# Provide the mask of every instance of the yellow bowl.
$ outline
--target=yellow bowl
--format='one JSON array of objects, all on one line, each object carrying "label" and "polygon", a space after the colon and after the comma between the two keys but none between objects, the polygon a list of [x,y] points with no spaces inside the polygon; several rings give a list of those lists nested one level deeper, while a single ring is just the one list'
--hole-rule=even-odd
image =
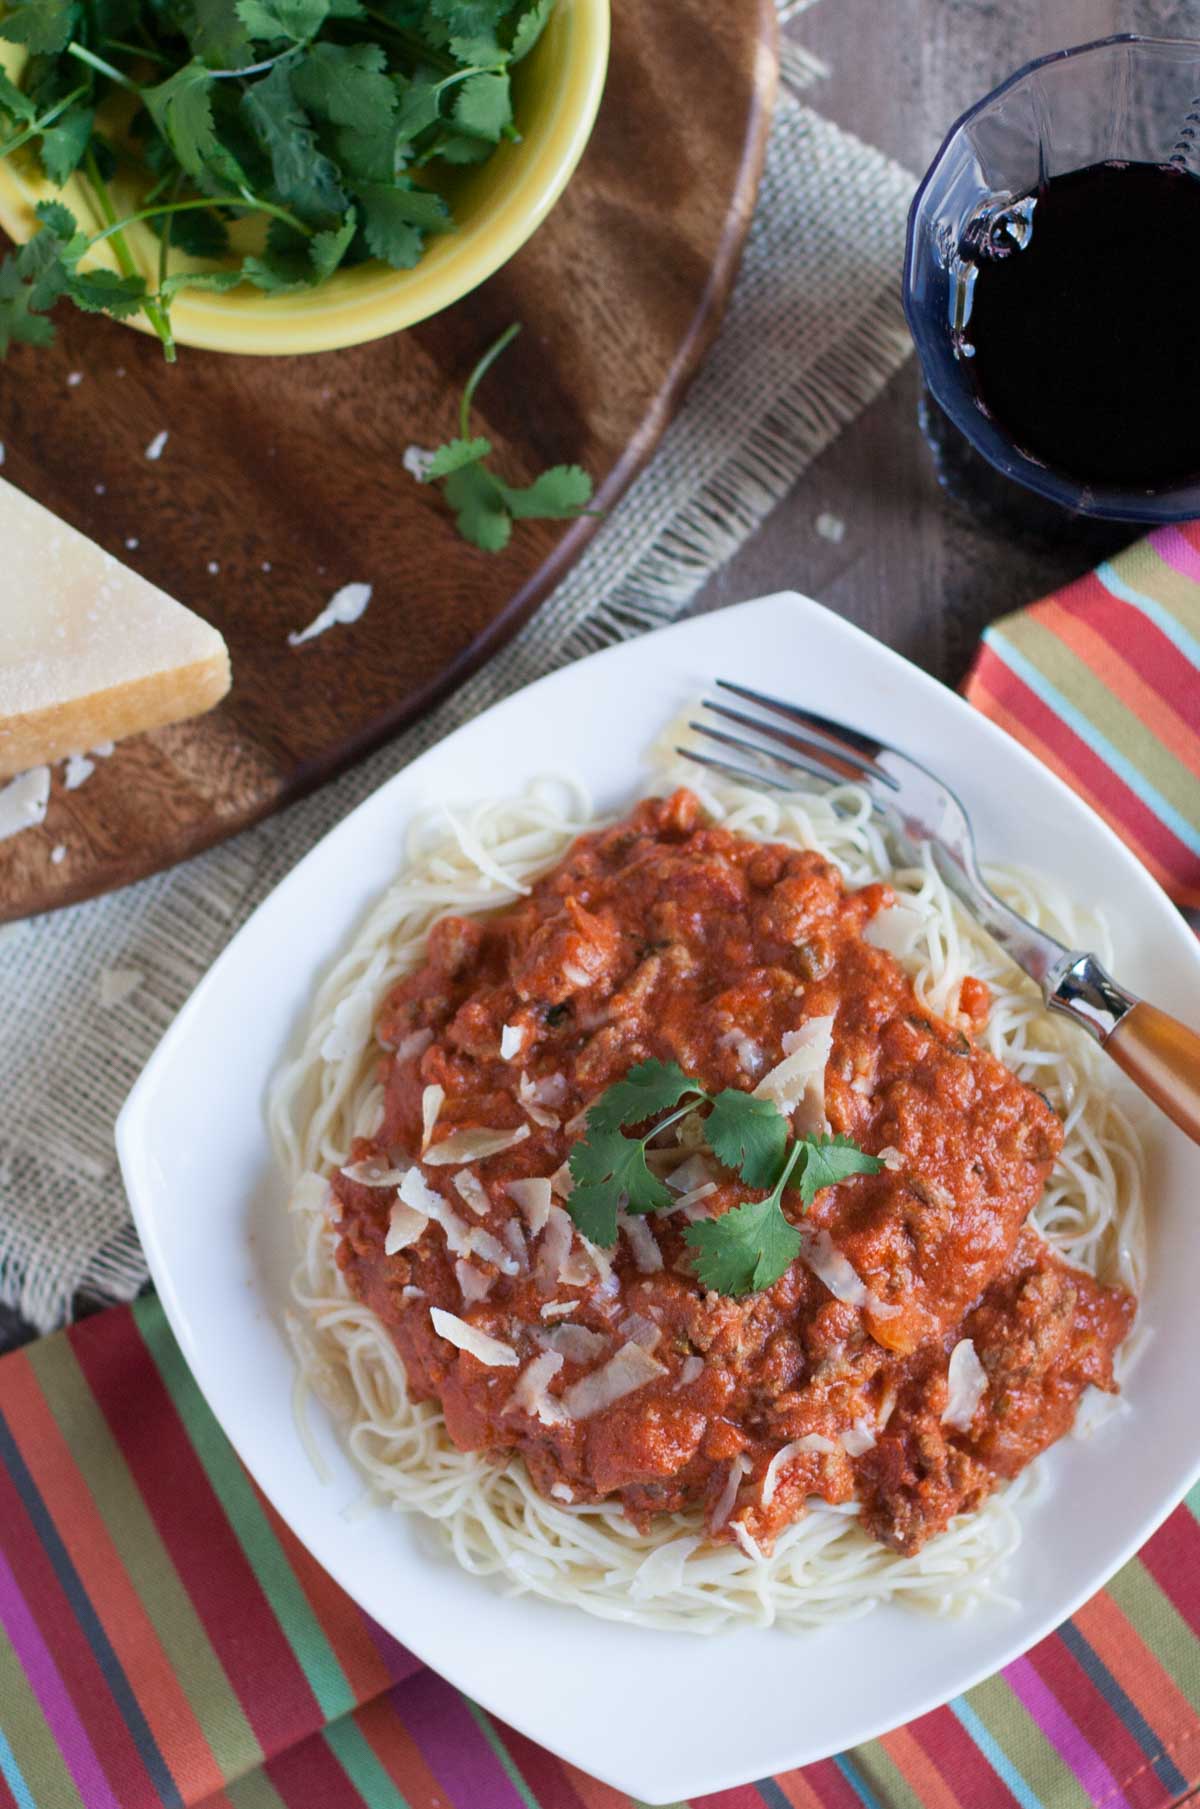
[{"label": "yellow bowl", "polygon": [[[609,0],[559,0],[535,50],[513,71],[514,115],[522,135],[519,143],[502,143],[485,165],[455,175],[451,200],[455,230],[431,238],[418,266],[401,272],[374,261],[338,273],[313,290],[271,297],[246,284],[224,294],[183,290],[171,309],[175,337],[182,344],[230,353],[284,355],[332,350],[379,338],[415,324],[456,302],[500,268],[536,230],[561,194],[587,144],[603,90],[609,50]],[[25,241],[38,226],[32,210],[40,200],[59,198],[94,232],[102,227],[88,189],[75,177],[60,191],[41,177],[35,162],[0,161],[0,227],[15,241]],[[160,242],[144,222],[125,232],[133,258],[153,286]],[[114,181],[112,194],[122,213],[137,209],[136,188]],[[8,44],[0,55],[0,67],[14,68],[21,54]],[[103,245],[91,261],[116,268],[110,245]],[[140,314],[128,324],[151,331]]]}]

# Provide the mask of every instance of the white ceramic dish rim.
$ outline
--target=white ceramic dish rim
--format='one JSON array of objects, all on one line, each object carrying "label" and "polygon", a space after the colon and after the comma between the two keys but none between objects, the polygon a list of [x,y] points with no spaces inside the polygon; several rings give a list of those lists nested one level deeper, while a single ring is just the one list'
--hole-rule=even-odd
[{"label": "white ceramic dish rim", "polygon": [[[346,1591],[414,1652],[493,1713],[606,1783],[652,1802],[677,1801],[819,1760],[929,1711],[1004,1666],[1076,1610],[1147,1538],[1200,1474],[1200,1442],[1188,1445],[1186,1379],[1200,1363],[1200,1316],[1187,1314],[1186,1263],[1158,1264],[1147,1292],[1152,1321],[1170,1335],[1152,1342],[1135,1379],[1136,1422],[1129,1415],[1090,1443],[1051,1454],[1052,1495],[1027,1515],[1029,1534],[1013,1569],[1026,1605],[1015,1611],[988,1608],[965,1622],[932,1622],[889,1607],[860,1622],[798,1638],[755,1629],[707,1640],[620,1627],[539,1602],[501,1598],[483,1583],[421,1557],[412,1523],[378,1512],[349,1526],[340,1514],[355,1492],[352,1470],[327,1428],[321,1438],[337,1482],[323,1491],[299,1448],[283,1384],[291,1365],[263,1275],[278,1283],[283,1250],[261,1254],[278,1234],[280,1182],[261,1186],[261,1152],[247,1200],[216,1197],[202,1236],[184,1200],[208,1212],[221,1166],[261,1128],[262,1050],[240,1050],[249,1067],[238,1085],[227,1045],[205,1047],[205,1030],[236,1011],[247,983],[286,951],[295,958],[284,997],[263,992],[245,1038],[290,1035],[304,1009],[312,978],[393,868],[407,809],[434,796],[468,802],[546,770],[547,757],[519,751],[549,732],[557,765],[584,770],[603,805],[627,802],[637,789],[639,756],[673,713],[716,673],[790,693],[893,739],[951,772],[974,815],[986,858],[1038,861],[1064,879],[1104,876],[1122,914],[1119,975],[1200,1020],[1200,950],[1170,902],[1104,823],[1030,754],[929,677],[812,601],[786,593],[676,625],[553,673],[460,729],[385,784],[312,849],[242,928],[168,1030],[121,1113],[116,1138],[126,1185],[155,1283],[186,1360],[233,1445],[272,1503]],[[1151,1140],[1160,1231],[1187,1230],[1187,1193],[1200,1190],[1200,1152],[1158,1119]],[[225,1105],[228,1144],[182,1136],[207,1097]],[[337,881],[325,921],[297,908],[306,891],[321,894],[322,874]],[[721,1671],[722,1717],[704,1703],[722,1649],[734,1662]],[[1084,1515],[1055,1517],[1065,1491]],[[707,1729],[702,1752],[691,1741],[695,1726]],[[540,1702],[521,1685],[540,1678]],[[1022,818],[1001,804],[1020,795]]]}]

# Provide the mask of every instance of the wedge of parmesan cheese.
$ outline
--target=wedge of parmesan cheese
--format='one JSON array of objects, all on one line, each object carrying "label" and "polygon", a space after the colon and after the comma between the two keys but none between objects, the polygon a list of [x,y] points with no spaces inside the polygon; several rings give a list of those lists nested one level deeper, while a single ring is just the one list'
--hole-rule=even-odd
[{"label": "wedge of parmesan cheese", "polygon": [[0,478],[0,777],[15,774],[133,734],[182,720],[214,706],[229,689],[230,671],[226,645],[217,630]]}]

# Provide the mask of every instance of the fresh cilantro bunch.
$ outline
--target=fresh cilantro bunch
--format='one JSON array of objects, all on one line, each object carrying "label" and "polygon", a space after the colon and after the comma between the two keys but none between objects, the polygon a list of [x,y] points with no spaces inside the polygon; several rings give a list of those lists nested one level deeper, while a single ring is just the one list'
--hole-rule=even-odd
[{"label": "fresh cilantro bunch", "polygon": [[[341,266],[376,258],[400,270],[418,263],[429,235],[452,229],[453,219],[433,180],[439,169],[485,162],[503,138],[515,138],[510,71],[534,47],[555,0],[7,0],[0,35],[29,53],[14,80],[0,72],[0,156],[30,155],[59,187],[78,173],[104,227],[88,235],[60,203],[38,209],[41,228],[29,245],[0,262],[0,355],[14,340],[43,345],[53,334],[46,314],[61,299],[122,317],[142,310],[172,359],[171,303],[184,285],[224,288],[245,280],[274,293],[317,286]],[[135,266],[124,229],[148,220],[162,240],[157,279],[149,284]],[[109,186],[117,172],[132,179],[141,200],[136,212],[119,216]],[[118,271],[81,273],[84,253],[110,240]],[[249,217],[259,221],[261,243],[236,250],[229,229]],[[172,268],[172,249],[215,263],[197,271]]]},{"label": "fresh cilantro bunch", "polygon": [[543,472],[528,486],[509,486],[488,465],[493,445],[487,438],[470,436],[470,412],[476,389],[487,371],[522,328],[515,322],[482,356],[466,382],[460,408],[459,437],[436,449],[421,475],[424,482],[442,482],[445,499],[454,511],[459,532],[468,541],[486,551],[501,551],[508,542],[514,521],[522,519],[570,519],[584,513],[592,495],[592,479],[578,466],[558,465]]},{"label": "fresh cilantro bunch", "polygon": [[[844,1136],[793,1138],[787,1121],[772,1101],[732,1088],[712,1096],[676,1064],[648,1059],[611,1086],[586,1115],[586,1137],[571,1148],[569,1163],[573,1184],[567,1208],[579,1230],[594,1243],[608,1247],[616,1243],[618,1208],[641,1214],[670,1208],[674,1195],[649,1168],[645,1150],[654,1136],[705,1104],[712,1108],[704,1122],[705,1139],[720,1162],[737,1171],[748,1187],[770,1190],[764,1200],[745,1202],[716,1219],[691,1225],[684,1238],[697,1252],[697,1273],[707,1289],[736,1296],[764,1290],[781,1277],[802,1249],[803,1238],[782,1211],[782,1195],[789,1185],[797,1189],[806,1210],[820,1190],[857,1174],[878,1173],[884,1165]],[[651,1126],[640,1136],[625,1136],[626,1128],[643,1124]]]}]

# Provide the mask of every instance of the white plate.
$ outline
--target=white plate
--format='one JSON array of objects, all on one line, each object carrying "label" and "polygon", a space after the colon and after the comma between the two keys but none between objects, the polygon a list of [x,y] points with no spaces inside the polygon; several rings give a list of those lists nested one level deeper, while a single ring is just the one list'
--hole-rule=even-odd
[{"label": "white plate", "polygon": [[604,808],[627,806],[639,791],[639,756],[669,719],[718,674],[783,693],[897,742],[952,778],[972,813],[984,857],[1022,862],[1103,903],[1112,920],[1122,981],[1200,1023],[1200,952],[1167,898],[1111,833],[1057,778],[953,694],[818,605],[783,594],[679,625],[582,661],[539,682],[459,730],[383,786],[306,857],[241,930],[173,1024],[124,1107],[116,1132],[123,1173],[153,1275],[184,1356],[241,1458],[298,1536],[351,1596],[435,1670],[522,1732],[603,1781],[654,1804],[688,1798],[829,1756],[935,1707],[1007,1663],[1075,1610],[1152,1533],[1200,1470],[1193,1378],[1200,1374],[1200,1151],[1159,1118],[1152,1128],[1151,1263],[1143,1316],[1156,1331],[1129,1389],[1131,1408],[1086,1443],[1069,1441],[1050,1455],[1050,1496],[1026,1515],[1026,1538],[1008,1579],[1020,1608],[992,1606],[962,1621],[938,1622],[890,1606],[862,1620],[803,1636],[751,1629],[710,1639],[621,1627],[528,1598],[507,1600],[446,1562],[424,1557],[412,1521],[383,1509],[348,1524],[341,1513],[362,1487],[327,1426],[320,1427],[335,1479],[321,1486],[293,1430],[291,1357],[279,1324],[291,1254],[262,1119],[266,1084],[303,1015],[319,973],[396,870],[406,818],[416,804],[510,793],[549,767],[577,770]]}]

